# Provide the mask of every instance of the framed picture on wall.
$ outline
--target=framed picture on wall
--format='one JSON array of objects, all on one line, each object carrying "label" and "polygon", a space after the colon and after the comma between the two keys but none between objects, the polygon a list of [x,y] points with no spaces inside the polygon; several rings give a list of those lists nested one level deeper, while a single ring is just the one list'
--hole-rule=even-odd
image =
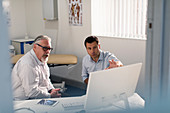
[{"label": "framed picture on wall", "polygon": [[69,2],[69,24],[71,25],[78,26],[82,26],[82,0],[68,0]]}]

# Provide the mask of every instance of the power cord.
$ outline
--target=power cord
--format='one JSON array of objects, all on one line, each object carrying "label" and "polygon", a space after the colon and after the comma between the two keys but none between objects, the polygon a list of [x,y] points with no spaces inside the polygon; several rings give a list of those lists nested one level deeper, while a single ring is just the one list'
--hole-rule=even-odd
[{"label": "power cord", "polygon": [[19,108],[14,110],[14,112],[21,110],[27,110],[32,112],[35,113],[35,111],[30,108],[22,107],[24,108]]}]

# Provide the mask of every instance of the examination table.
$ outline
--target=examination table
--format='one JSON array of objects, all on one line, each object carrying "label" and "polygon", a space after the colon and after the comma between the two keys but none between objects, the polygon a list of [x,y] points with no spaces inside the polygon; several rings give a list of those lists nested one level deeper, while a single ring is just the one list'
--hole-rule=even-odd
[{"label": "examination table", "polygon": [[[50,54],[47,64],[50,66],[48,67],[51,67],[63,65],[77,64],[77,56],[68,54]],[[11,63],[14,64],[25,54],[19,54],[14,56],[11,58]]]}]

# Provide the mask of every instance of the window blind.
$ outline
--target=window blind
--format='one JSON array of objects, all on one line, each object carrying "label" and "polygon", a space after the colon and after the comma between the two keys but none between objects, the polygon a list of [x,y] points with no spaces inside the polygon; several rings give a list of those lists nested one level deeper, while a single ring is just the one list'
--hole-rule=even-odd
[{"label": "window blind", "polygon": [[91,0],[92,4],[91,10],[92,10],[91,16],[92,18],[92,35],[102,36],[130,38],[145,39],[146,39],[146,35],[147,9],[147,0]]}]

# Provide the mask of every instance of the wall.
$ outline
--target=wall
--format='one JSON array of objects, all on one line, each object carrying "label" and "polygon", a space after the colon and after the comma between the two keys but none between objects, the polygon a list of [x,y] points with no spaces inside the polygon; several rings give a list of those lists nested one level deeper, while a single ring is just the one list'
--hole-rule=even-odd
[{"label": "wall", "polygon": [[[90,0],[83,1],[83,26],[69,26],[68,21],[68,5],[67,1],[63,0],[60,0],[59,7],[60,11],[59,26],[59,30],[57,48],[57,53],[64,54],[74,54],[78,56],[78,64],[74,67],[70,69],[67,68],[69,67],[63,67],[51,68],[51,72],[52,74],[64,77],[71,79],[77,80],[82,82],[81,77],[81,62],[84,55],[86,55],[86,51],[83,44],[84,40],[87,36],[91,34],[91,15],[90,11],[91,7],[91,3]],[[137,88],[137,92],[139,92],[142,96],[144,92],[144,87],[145,82],[144,81],[145,77],[144,76],[145,56],[145,45],[146,41],[144,40],[126,39],[114,38],[104,37],[100,37],[101,45],[102,50],[107,50],[114,53],[124,64],[125,65],[141,62],[143,63],[143,66],[141,74]]]},{"label": "wall", "polygon": [[139,79],[137,87],[137,92],[142,96],[144,96],[145,88],[145,52],[146,40],[127,39],[114,38],[108,37],[100,37],[101,45],[101,49],[112,52],[113,53],[122,61],[124,65],[126,65],[136,63],[142,62],[143,63],[140,76]]},{"label": "wall", "polygon": [[[83,43],[85,38],[91,34],[91,0],[83,0],[83,26],[70,26],[68,22],[68,1],[66,0],[58,0],[59,4],[59,19],[54,21],[44,21],[42,15],[42,1],[40,0],[25,0],[26,24],[25,26],[29,35],[32,37],[35,37],[40,34],[45,34],[49,35],[52,39],[53,44],[52,44],[55,49],[56,50],[52,52],[54,53],[61,54],[73,54],[77,56],[78,58],[78,64],[73,66],[71,66],[65,67],[67,66],[57,67],[51,68],[51,74],[54,75],[63,77],[81,82],[82,82],[81,75],[81,62],[83,57],[87,54]],[[118,38],[100,37],[101,45],[102,50],[107,50],[114,53],[124,64],[125,65],[139,62],[143,62],[143,66],[142,71],[137,88],[137,90],[142,97],[144,93],[144,88],[145,80],[144,82],[145,50],[145,45],[146,41],[144,40],[122,39]],[[20,4],[17,0],[16,3]],[[14,27],[18,28],[18,25]],[[20,20],[24,18],[19,19]]]},{"label": "wall", "polygon": [[[34,38],[38,36],[39,35],[44,34],[50,36],[52,39],[52,47],[55,47],[56,39],[57,39],[57,35],[58,21],[56,20],[51,21],[47,21],[43,20],[42,4],[42,0],[26,0],[26,19],[27,27],[27,31],[29,35],[29,36]],[[55,51],[54,49],[53,53]]]},{"label": "wall", "polygon": [[81,61],[83,56],[87,54],[86,53],[83,43],[85,37],[91,34],[91,24],[90,17],[91,19],[90,6],[90,1],[88,0],[83,1],[83,26],[70,26],[68,22],[68,11],[69,13],[68,2],[65,0],[59,0],[59,30],[57,48],[57,53],[64,54],[73,54],[77,56],[78,58],[78,64],[74,67],[70,69],[67,68],[69,67],[64,67],[64,71],[63,69],[63,67],[51,68],[52,74],[56,74],[58,72],[60,76],[60,73],[61,71],[58,70],[62,70],[62,72],[62,73],[66,73],[65,74],[61,74],[62,77],[68,77],[66,78],[77,80],[82,82],[81,77]]},{"label": "wall", "polygon": [[26,20],[25,5],[25,0],[10,0],[10,19],[11,17],[10,23],[9,30],[11,39],[18,38],[23,38],[26,32],[27,32],[26,27]]}]

